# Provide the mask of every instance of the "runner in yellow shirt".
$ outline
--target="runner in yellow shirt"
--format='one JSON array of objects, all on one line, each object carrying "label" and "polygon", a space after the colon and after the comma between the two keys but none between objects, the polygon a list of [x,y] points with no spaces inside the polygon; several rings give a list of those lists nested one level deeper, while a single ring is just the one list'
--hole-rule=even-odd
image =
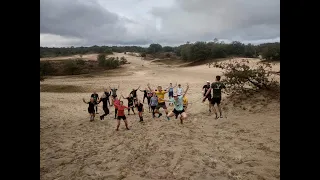
[{"label": "runner in yellow shirt", "polygon": [[166,114],[167,119],[169,120],[171,119],[167,116],[168,114],[168,112],[164,98],[164,96],[167,92],[167,90],[162,90],[162,86],[158,86],[156,90],[152,90],[150,87],[150,85],[148,82],[148,87],[151,92],[156,94],[158,98],[158,105],[156,107],[155,113],[159,114],[158,119],[161,115],[162,117],[162,113],[159,113],[159,109],[162,108],[163,108]]},{"label": "runner in yellow shirt", "polygon": [[185,112],[188,106],[188,100],[186,96],[184,96],[183,101],[183,105]]}]

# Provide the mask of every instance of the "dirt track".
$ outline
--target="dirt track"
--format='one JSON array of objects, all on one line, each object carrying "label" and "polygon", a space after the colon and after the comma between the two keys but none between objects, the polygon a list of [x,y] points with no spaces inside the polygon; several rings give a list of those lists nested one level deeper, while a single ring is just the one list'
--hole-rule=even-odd
[{"label": "dirt track", "polygon": [[[225,112],[226,118],[216,120],[208,114],[207,102],[201,104],[201,88],[207,80],[213,81],[214,77],[222,73],[220,69],[203,66],[181,68],[174,65],[170,66],[141,60],[141,58],[117,53],[115,56],[125,56],[131,64],[125,65],[120,69],[92,76],[56,77],[47,79],[40,83],[47,86],[60,85],[72,85],[82,87],[83,92],[56,93],[50,92],[40,92],[40,178],[44,180],[51,179],[123,179],[128,180],[135,179],[139,180],[150,179],[220,179],[280,179],[280,116],[279,103],[274,102],[255,104],[245,104],[246,110],[241,110],[228,105],[224,106],[229,108]],[[166,87],[171,83],[179,82],[185,88],[187,81],[190,85],[188,96],[190,105],[188,110],[189,118],[182,126],[173,117],[169,122],[162,118],[153,120],[145,107],[145,122],[141,124],[137,115],[127,115],[131,131],[126,131],[122,123],[119,131],[115,132],[114,110],[111,106],[111,115],[101,122],[97,116],[95,122],[89,122],[89,116],[87,112],[87,105],[82,102],[82,98],[90,99],[91,91],[96,90],[101,96],[103,87],[112,86],[120,84],[119,94],[127,95],[131,89],[140,86],[144,89],[149,81],[153,88],[159,85]],[[142,98],[142,91],[137,95]],[[101,104],[98,111],[102,113]]]}]

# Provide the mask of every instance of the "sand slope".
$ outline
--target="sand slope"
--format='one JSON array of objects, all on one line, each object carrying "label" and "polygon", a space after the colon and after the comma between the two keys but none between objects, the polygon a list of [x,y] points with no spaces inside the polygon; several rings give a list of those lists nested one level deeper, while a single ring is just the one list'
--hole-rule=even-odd
[{"label": "sand slope", "polygon": [[[201,88],[207,80],[212,81],[216,75],[221,73],[220,69],[203,66],[181,68],[174,66],[162,65],[148,61],[142,61],[141,58],[122,54],[115,54],[114,56],[125,56],[131,63],[122,68],[90,77],[79,76],[50,78],[41,83],[47,85],[71,85],[80,86],[87,92],[63,93],[40,92],[40,178],[44,180],[51,179],[142,179],[220,179],[280,179],[280,120],[279,103],[246,104],[247,110],[243,110],[227,105],[226,118],[217,120],[208,115],[207,102],[201,104]],[[146,108],[144,115],[145,123],[139,123],[137,115],[127,115],[131,131],[126,131],[122,123],[119,132],[115,131],[114,110],[111,106],[111,115],[101,122],[97,116],[95,122],[89,122],[89,116],[87,112],[87,105],[82,102],[83,96],[88,100],[93,89],[102,94],[102,87],[113,86],[120,84],[119,94],[127,95],[131,89],[140,85],[144,89],[148,82],[154,87],[158,85],[167,86],[171,82],[179,82],[185,87],[188,81],[190,85],[188,97],[190,103],[188,111],[190,117],[183,126],[173,118],[169,121],[163,118],[153,119]],[[137,96],[142,97],[143,93],[139,92]],[[100,104],[99,110],[101,116],[102,110]]]}]

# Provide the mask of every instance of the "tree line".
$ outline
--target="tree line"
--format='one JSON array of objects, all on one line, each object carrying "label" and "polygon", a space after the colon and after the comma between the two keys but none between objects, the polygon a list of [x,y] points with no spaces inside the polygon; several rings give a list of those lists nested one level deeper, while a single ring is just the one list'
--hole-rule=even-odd
[{"label": "tree line", "polygon": [[40,47],[40,58],[45,57],[49,57],[66,56],[79,54],[81,55],[93,53],[106,54],[111,54],[114,52],[122,53],[129,52],[136,52],[140,53],[143,58],[146,54],[169,53],[175,53],[177,56],[186,61],[198,61],[210,59],[223,58],[234,56],[235,57],[242,57],[253,58],[261,56],[263,59],[280,61],[280,42],[268,43],[261,44],[257,45],[249,44],[245,44],[238,41],[234,41],[230,43],[226,43],[222,41],[215,40],[211,42],[200,42],[190,43],[188,42],[179,46],[172,47],[168,46],[162,46],[159,44],[150,44],[149,47],[129,46],[103,46],[81,47],[70,47],[58,48]]}]

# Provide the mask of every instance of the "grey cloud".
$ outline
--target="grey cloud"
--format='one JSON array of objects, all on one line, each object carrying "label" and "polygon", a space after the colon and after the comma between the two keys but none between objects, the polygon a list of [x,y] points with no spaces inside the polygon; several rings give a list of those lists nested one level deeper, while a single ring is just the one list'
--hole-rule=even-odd
[{"label": "grey cloud", "polygon": [[163,24],[162,29],[168,33],[172,33],[178,31],[182,31],[176,39],[177,42],[180,39],[187,38],[192,41],[197,39],[200,40],[211,40],[216,37],[223,39],[251,40],[276,38],[280,36],[280,0],[213,0],[176,0],[176,6],[169,9],[165,8],[155,8],[151,11],[153,15],[162,19]]},{"label": "grey cloud", "polygon": [[[152,19],[141,17],[134,19],[126,17],[122,17],[108,9],[101,7],[98,0],[40,0],[40,34],[51,34],[81,39],[73,46],[85,46],[109,44],[122,45],[143,45],[152,43],[171,44],[175,44],[184,43],[188,41],[209,41],[215,38],[222,39],[245,41],[267,39],[274,39],[280,36],[280,0],[185,0],[175,0],[172,7],[142,7],[148,9]],[[161,24],[160,30],[156,28],[156,19],[161,19]],[[148,1],[136,0],[136,5],[143,6],[143,3]],[[121,8],[120,1],[113,1],[114,4],[118,2]],[[123,12],[131,10],[123,8]],[[49,40],[43,37],[42,41]],[[49,43],[53,41],[52,38]]]},{"label": "grey cloud", "polygon": [[127,22],[128,20],[121,18],[116,14],[110,12],[103,8],[97,3],[94,1],[90,1],[80,0],[76,1],[70,0],[40,0],[40,33],[54,34],[63,36],[72,37],[82,38],[94,41],[101,38],[105,40],[113,40],[114,37],[126,35],[127,31],[122,22]]}]

